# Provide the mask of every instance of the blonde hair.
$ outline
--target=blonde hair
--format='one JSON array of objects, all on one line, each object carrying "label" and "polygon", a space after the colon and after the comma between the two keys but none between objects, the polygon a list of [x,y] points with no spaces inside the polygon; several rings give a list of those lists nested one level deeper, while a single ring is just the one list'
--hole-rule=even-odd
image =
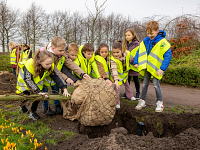
[{"label": "blonde hair", "polygon": [[151,33],[153,31],[157,31],[159,28],[159,23],[156,21],[151,21],[147,23],[146,27],[146,31]]},{"label": "blonde hair", "polygon": [[76,43],[71,43],[70,45],[69,43],[68,52],[74,51],[78,53],[79,51],[79,49]]},{"label": "blonde hair", "polygon": [[[41,51],[42,48],[40,48],[40,50],[39,48],[33,58],[34,72],[34,78],[38,76],[38,74],[39,76],[42,70],[42,67],[40,63],[45,61],[47,58],[52,58],[53,60],[53,56],[52,53],[46,50],[43,50]],[[51,75],[52,72],[52,66],[51,66],[48,71],[49,71]]]},{"label": "blonde hair", "polygon": [[17,45],[13,42],[10,42],[9,45],[9,46],[13,48]]},{"label": "blonde hair", "polygon": [[94,52],[94,48],[93,44],[89,43],[88,43],[84,44],[84,45],[82,49],[83,52],[88,52],[86,51],[90,52]]},{"label": "blonde hair", "polygon": [[132,40],[136,38],[138,41],[139,42],[140,42],[138,37],[137,36],[135,31],[133,30],[135,29],[130,28],[126,30],[124,34],[124,37],[122,49],[125,50],[127,49],[127,45],[126,34],[128,31],[131,32],[132,36],[133,34],[133,39]]},{"label": "blonde hair", "polygon": [[66,41],[61,37],[57,36],[53,38],[52,37],[51,43],[52,47],[56,48],[57,47],[64,47],[65,49],[66,45]]}]

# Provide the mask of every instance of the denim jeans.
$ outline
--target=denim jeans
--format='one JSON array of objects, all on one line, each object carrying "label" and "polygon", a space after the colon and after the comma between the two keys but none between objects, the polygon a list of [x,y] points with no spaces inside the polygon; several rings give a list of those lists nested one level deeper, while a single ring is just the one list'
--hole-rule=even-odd
[{"label": "denim jeans", "polygon": [[[146,98],[148,87],[150,80],[151,76],[151,72],[150,74],[146,69],[145,72],[143,84],[142,90],[141,99],[146,100]],[[155,89],[157,100],[158,101],[163,101],[162,97],[162,93],[159,81],[160,80],[154,77],[153,78],[153,85]]]},{"label": "denim jeans", "polygon": [[[53,85],[55,86],[51,86],[52,92],[54,94],[59,94],[59,90],[57,86],[58,85]],[[43,103],[43,107],[47,109],[49,105],[48,102],[48,100],[44,100]],[[48,92],[48,88],[45,86],[44,86],[42,91],[44,92]],[[60,103],[60,101],[58,100],[54,100],[54,104],[57,105],[61,104]]]}]

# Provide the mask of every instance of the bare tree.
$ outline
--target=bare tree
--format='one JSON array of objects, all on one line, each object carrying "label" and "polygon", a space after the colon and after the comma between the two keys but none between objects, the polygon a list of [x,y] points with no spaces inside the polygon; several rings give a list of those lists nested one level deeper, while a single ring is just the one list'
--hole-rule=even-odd
[{"label": "bare tree", "polygon": [[0,3],[0,22],[1,26],[0,28],[1,38],[0,38],[3,49],[3,52],[5,52],[5,48],[7,48],[7,51],[9,51],[9,47],[8,44],[10,43],[10,39],[15,37],[16,36],[17,28],[16,29],[18,20],[17,17],[17,12],[20,10],[15,10],[10,8],[10,7],[7,6],[6,2],[2,1]]},{"label": "bare tree", "polygon": [[105,0],[99,7],[98,2],[98,0],[94,0],[95,6],[95,13],[91,13],[93,12],[86,6],[88,5],[85,5],[88,11],[92,17],[92,22],[91,31],[90,40],[92,44],[95,42],[95,36],[94,38],[95,34],[95,24],[99,15],[103,12],[105,8],[102,7],[105,5],[105,4],[107,0]]},{"label": "bare tree", "polygon": [[71,21],[72,17],[71,17],[69,12],[64,12],[63,17],[62,32],[62,38],[63,36],[65,40],[69,43],[71,42],[71,36],[70,35],[72,31],[71,30],[72,26],[71,28],[72,24]]},{"label": "bare tree", "polygon": [[40,41],[43,35],[45,29],[44,29],[45,13],[45,12],[41,6],[37,6],[34,2],[30,5],[32,6],[28,9],[27,14],[30,18],[29,20],[30,26],[29,25],[30,33],[29,38],[31,42],[34,46],[33,48],[33,52],[35,52],[35,47],[37,43],[38,42]]}]

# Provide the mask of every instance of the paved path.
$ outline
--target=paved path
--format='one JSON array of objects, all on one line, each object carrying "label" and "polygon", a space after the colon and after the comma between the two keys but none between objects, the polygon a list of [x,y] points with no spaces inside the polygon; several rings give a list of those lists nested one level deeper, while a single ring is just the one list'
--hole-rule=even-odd
[{"label": "paved path", "polygon": [[[171,85],[161,84],[161,86],[163,97],[164,104],[175,105],[180,105],[193,107],[200,108],[200,89],[191,88],[187,88],[183,86],[179,86]],[[150,83],[147,94],[147,103],[155,104],[156,102],[156,95],[155,90],[153,86],[153,83]],[[135,97],[135,89],[134,82],[131,82],[131,88],[133,92],[133,93]],[[124,86],[122,85],[120,89],[121,96],[124,92]],[[142,92],[142,83],[140,83],[140,88]]]}]

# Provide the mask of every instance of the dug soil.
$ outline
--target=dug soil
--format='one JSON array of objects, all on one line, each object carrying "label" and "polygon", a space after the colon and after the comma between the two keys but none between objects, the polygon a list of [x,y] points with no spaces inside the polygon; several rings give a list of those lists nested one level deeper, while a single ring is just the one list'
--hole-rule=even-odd
[{"label": "dug soil", "polygon": [[[58,139],[56,145],[51,145],[44,143],[48,150],[70,150],[75,149],[86,150],[118,150],[125,149],[123,150],[142,149],[183,149],[200,149],[200,95],[200,90],[196,89],[166,85],[161,85],[165,107],[164,111],[161,113],[155,113],[155,92],[153,87],[150,83],[147,99],[147,106],[139,111],[134,109],[137,104],[137,101],[132,101],[125,99],[121,101],[121,108],[116,110],[115,116],[111,124],[105,126],[89,127],[83,126],[77,121],[71,121],[63,119],[61,114],[50,117],[43,114],[43,109],[41,103],[38,109],[38,113],[44,121],[44,123],[49,125],[54,130],[72,131],[76,134],[69,140],[64,139],[58,136]],[[0,74],[0,94],[9,94],[13,93],[15,89],[16,79],[12,74],[4,73]],[[137,130],[138,122],[144,123],[143,129]],[[134,84],[130,83],[134,93]],[[143,136],[137,136],[139,132]],[[38,149],[43,150],[44,146]],[[123,94],[123,89],[120,93]],[[52,109],[55,109],[52,104]],[[48,120],[54,120],[53,122]]]}]

